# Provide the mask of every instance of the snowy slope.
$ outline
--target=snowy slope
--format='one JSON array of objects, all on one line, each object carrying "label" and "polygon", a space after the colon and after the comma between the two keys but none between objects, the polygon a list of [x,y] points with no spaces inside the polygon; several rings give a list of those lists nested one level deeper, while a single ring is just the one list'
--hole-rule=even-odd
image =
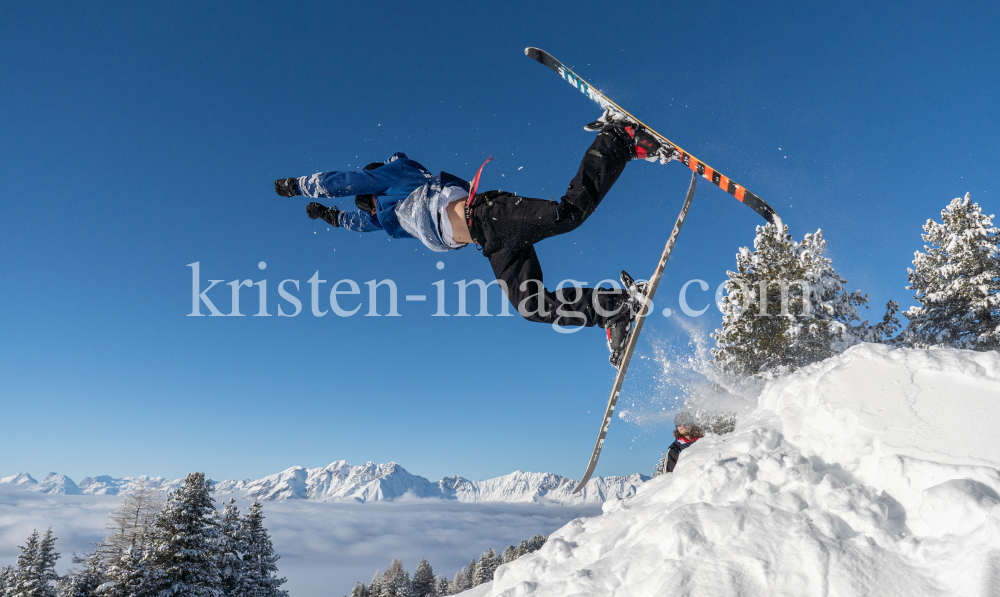
[{"label": "snowy slope", "polygon": [[951,350],[891,350],[879,345],[863,345],[765,386],[756,407],[730,435],[706,437],[684,452],[675,472],[642,484],[634,498],[605,502],[601,516],[573,521],[551,535],[543,549],[500,568],[484,596],[559,595],[866,596],[1000,595],[1000,441],[1000,354]]},{"label": "snowy slope", "polygon": [[[572,495],[574,480],[550,473],[527,473],[520,471],[485,481],[472,481],[459,476],[447,477],[436,483],[410,473],[396,463],[352,465],[341,459],[323,468],[293,467],[279,473],[256,480],[227,480],[216,483],[216,494],[234,494],[262,500],[303,499],[317,501],[390,501],[404,497],[433,498],[479,503],[492,502],[521,503],[546,502],[567,504],[602,503],[609,497],[630,497],[647,477],[637,474],[626,477],[593,478],[579,495]],[[78,486],[68,477],[52,473],[41,484],[25,472],[1,479],[0,483],[20,484],[35,491],[50,493],[114,495],[130,491],[142,480],[151,488],[170,490],[179,486],[183,481],[144,476],[120,478],[106,476],[86,477]]]}]

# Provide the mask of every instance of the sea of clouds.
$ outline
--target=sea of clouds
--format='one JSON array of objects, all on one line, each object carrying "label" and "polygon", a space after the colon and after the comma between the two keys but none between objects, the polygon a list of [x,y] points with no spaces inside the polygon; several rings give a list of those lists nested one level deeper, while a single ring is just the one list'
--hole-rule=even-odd
[{"label": "sea of clouds", "polygon": [[[356,581],[369,582],[376,569],[384,570],[393,557],[398,557],[412,573],[421,558],[427,558],[437,574],[450,576],[489,547],[499,550],[537,533],[548,534],[575,518],[600,514],[601,504],[560,505],[546,504],[466,503],[433,499],[402,499],[391,502],[335,503],[294,500],[264,502],[265,522],[280,558],[279,573],[289,579],[285,587],[296,597],[328,597],[348,594]],[[0,485],[0,566],[15,564],[20,546],[32,530],[52,527],[58,551],[62,554],[57,570],[62,573],[72,567],[71,554],[88,552],[103,536],[108,513],[118,504],[118,496],[42,494],[18,486]],[[244,511],[251,501],[237,497],[237,505]]]}]

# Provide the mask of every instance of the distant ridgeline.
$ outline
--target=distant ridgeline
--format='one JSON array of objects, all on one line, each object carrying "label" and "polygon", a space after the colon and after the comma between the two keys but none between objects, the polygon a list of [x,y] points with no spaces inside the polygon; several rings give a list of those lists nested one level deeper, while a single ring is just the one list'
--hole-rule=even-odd
[{"label": "distant ridgeline", "polygon": [[[636,488],[650,478],[637,473],[626,477],[597,477],[591,480],[579,494],[571,494],[577,481],[551,473],[518,472],[482,481],[472,481],[459,476],[446,477],[435,483],[410,473],[396,463],[376,464],[369,462],[362,466],[354,466],[341,459],[324,468],[293,467],[279,473],[256,480],[227,480],[214,483],[213,490],[216,494],[238,494],[261,500],[303,499],[317,501],[391,501],[402,497],[435,498],[465,502],[496,502],[519,503],[545,502],[560,503],[602,503],[611,498],[620,499],[634,495]],[[78,484],[65,475],[51,473],[40,483],[25,472],[0,479],[0,484],[13,484],[44,493],[114,495],[131,492],[139,482],[148,487],[165,491],[178,488],[184,480],[144,476],[116,478],[107,476],[87,477]]]}]

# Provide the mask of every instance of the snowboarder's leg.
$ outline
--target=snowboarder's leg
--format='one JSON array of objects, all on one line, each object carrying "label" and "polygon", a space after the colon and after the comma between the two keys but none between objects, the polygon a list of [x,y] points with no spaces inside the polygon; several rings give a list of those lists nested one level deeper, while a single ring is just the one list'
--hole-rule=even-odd
[{"label": "snowboarder's leg", "polygon": [[491,265],[498,280],[503,282],[508,298],[521,315],[530,321],[553,324],[568,327],[598,325],[606,328],[609,321],[617,316],[624,306],[625,294],[616,289],[575,288],[571,286],[555,292],[548,291],[544,285],[542,270],[533,245],[523,243],[515,246],[505,247],[488,255]]},{"label": "snowboarder's leg", "polygon": [[592,214],[622,173],[627,163],[635,158],[634,147],[622,125],[611,125],[602,129],[586,152],[574,177],[559,204],[558,221],[563,226],[557,226],[549,236],[566,232],[577,227]]},{"label": "snowboarder's leg", "polygon": [[623,171],[625,166],[635,155],[627,134],[622,127],[615,125],[602,130],[585,154],[577,173],[560,201],[551,201],[521,197],[501,191],[490,191],[478,194],[471,211],[472,226],[470,232],[487,257],[503,247],[525,244],[533,244],[547,238],[574,230],[593,213]]},{"label": "snowboarder's leg", "polygon": [[490,261],[497,279],[506,285],[508,298],[521,315],[532,321],[570,326],[606,326],[620,318],[627,294],[617,289],[568,288],[557,293],[544,288],[541,267],[532,245],[544,239],[574,230],[594,212],[620,175],[629,161],[636,158],[634,142],[622,124],[612,124],[602,130],[585,154],[576,175],[572,180],[564,197],[559,202],[521,197],[497,190],[479,194],[471,210],[471,235],[483,248],[483,253]]}]

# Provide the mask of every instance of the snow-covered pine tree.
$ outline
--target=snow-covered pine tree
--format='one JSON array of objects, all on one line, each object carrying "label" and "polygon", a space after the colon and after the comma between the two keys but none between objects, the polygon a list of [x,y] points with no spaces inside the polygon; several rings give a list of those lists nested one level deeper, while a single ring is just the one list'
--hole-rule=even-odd
[{"label": "snow-covered pine tree", "polygon": [[476,580],[477,576],[477,563],[475,559],[471,559],[469,564],[467,568],[467,580],[469,588],[477,586]]},{"label": "snow-covered pine tree", "polygon": [[369,586],[369,593],[370,597],[378,597],[381,595],[382,587],[382,576],[380,571],[376,570]]},{"label": "snow-covered pine tree", "polygon": [[526,539],[522,539],[519,544],[517,548],[517,553],[518,557],[522,556],[529,553],[528,548],[528,542]]},{"label": "snow-covered pine tree", "polygon": [[228,596],[232,596],[242,575],[241,542],[242,519],[232,497],[225,506],[222,514],[218,522],[218,535],[215,550],[221,578],[221,585],[223,593]]},{"label": "snow-covered pine tree", "polygon": [[518,553],[517,549],[514,545],[510,545],[502,552],[501,559],[501,564],[505,564],[513,561],[518,558]]},{"label": "snow-covered pine tree", "polygon": [[457,594],[468,589],[472,588],[468,575],[468,567],[464,567],[456,573],[451,582],[450,591],[451,589],[451,594]]},{"label": "snow-covered pine tree", "polygon": [[[124,553],[116,560],[109,564],[105,563],[106,567],[104,571],[105,581],[100,587],[98,592],[101,597],[155,597],[152,579],[162,576],[162,570],[155,570],[149,567],[143,551],[135,547],[127,546]],[[102,561],[105,556],[101,555]]]},{"label": "snow-covered pine tree", "polygon": [[742,376],[793,370],[836,354],[859,342],[882,342],[898,328],[898,320],[894,317],[899,305],[890,300],[883,322],[873,326],[858,317],[857,306],[867,306],[867,295],[845,291],[846,280],[836,273],[829,258],[823,256],[826,245],[820,229],[814,234],[806,234],[801,242],[797,242],[788,234],[786,225],[779,234],[773,224],[758,227],[753,252],[744,246],[737,255],[737,270],[728,272],[727,293],[723,300],[723,325],[712,336],[717,345],[711,351],[719,367],[725,372]]},{"label": "snow-covered pine tree", "polygon": [[270,536],[263,524],[264,518],[260,501],[255,501],[250,507],[247,514],[240,518],[237,536],[239,540],[238,549],[242,559],[238,582],[233,593],[234,597],[287,597],[288,592],[279,588],[288,579],[277,577],[278,568],[276,563],[280,556],[275,554]]},{"label": "snow-covered pine tree", "polygon": [[27,539],[24,545],[19,547],[21,553],[17,558],[17,567],[12,576],[13,582],[8,588],[8,594],[12,596],[30,595],[38,583],[34,580],[33,564],[38,559],[39,543],[39,536],[36,528]]},{"label": "snow-covered pine tree", "polygon": [[57,584],[57,592],[60,597],[94,597],[98,588],[106,582],[104,562],[100,554],[95,552],[80,558],[74,554],[72,561],[77,564],[82,564],[82,568],[71,570],[68,575],[63,576]]},{"label": "snow-covered pine tree", "polygon": [[0,567],[0,597],[8,597],[13,594],[13,590],[16,582],[16,570],[11,566]]},{"label": "snow-covered pine tree", "polygon": [[661,458],[656,465],[652,474],[651,477],[654,478],[666,473],[667,457],[665,453],[661,451]]},{"label": "snow-covered pine tree", "polygon": [[437,597],[434,573],[432,567],[426,559],[421,559],[414,573],[412,581],[413,591],[414,597]]},{"label": "snow-covered pine tree", "polygon": [[537,534],[527,540],[527,553],[531,553],[538,550],[545,544],[547,540],[547,535]]},{"label": "snow-covered pine tree", "polygon": [[127,548],[132,547],[140,551],[145,549],[155,521],[164,504],[162,492],[152,487],[144,477],[136,482],[133,489],[121,496],[118,506],[109,515],[109,521],[105,528],[109,532],[103,542],[98,545],[98,552],[105,559],[105,563],[109,565],[120,560]]},{"label": "snow-covered pine tree", "polygon": [[350,593],[349,597],[370,597],[370,592],[369,594],[368,588],[363,582],[358,581],[355,586]]},{"label": "snow-covered pine tree", "polygon": [[382,577],[382,584],[379,597],[413,597],[412,586],[411,580],[408,573],[403,567],[401,562],[398,558],[394,558],[385,572]]},{"label": "snow-covered pine tree", "polygon": [[493,580],[494,571],[498,566],[496,555],[492,548],[488,548],[488,550],[481,555],[476,567],[476,585],[484,584]]},{"label": "snow-covered pine tree", "polygon": [[993,224],[994,215],[984,215],[979,205],[971,202],[970,194],[961,199],[956,198],[941,212],[942,224],[929,219],[923,227],[924,252],[916,252],[913,261],[914,268],[908,269],[909,289],[916,292],[914,298],[920,303],[903,314],[910,321],[902,340],[905,345],[924,347],[939,344],[981,351],[1000,349],[1000,231]]},{"label": "snow-covered pine tree", "polygon": [[450,581],[444,576],[438,576],[435,583],[435,588],[436,594],[440,597],[445,597],[452,594],[452,590]]},{"label": "snow-covered pine tree", "polygon": [[56,597],[55,587],[53,583],[59,579],[59,575],[55,571],[55,564],[60,555],[54,549],[55,539],[50,527],[41,540],[36,529],[30,535],[25,545],[20,547],[22,553],[17,557],[17,571],[15,577],[14,589],[10,594],[15,597]]},{"label": "snow-covered pine tree", "polygon": [[211,494],[211,481],[206,479],[204,473],[190,473],[181,487],[170,493],[164,507],[155,522],[150,553],[150,564],[157,574],[149,579],[149,589],[159,597],[222,597],[221,578],[215,550],[218,536],[218,521]]}]

